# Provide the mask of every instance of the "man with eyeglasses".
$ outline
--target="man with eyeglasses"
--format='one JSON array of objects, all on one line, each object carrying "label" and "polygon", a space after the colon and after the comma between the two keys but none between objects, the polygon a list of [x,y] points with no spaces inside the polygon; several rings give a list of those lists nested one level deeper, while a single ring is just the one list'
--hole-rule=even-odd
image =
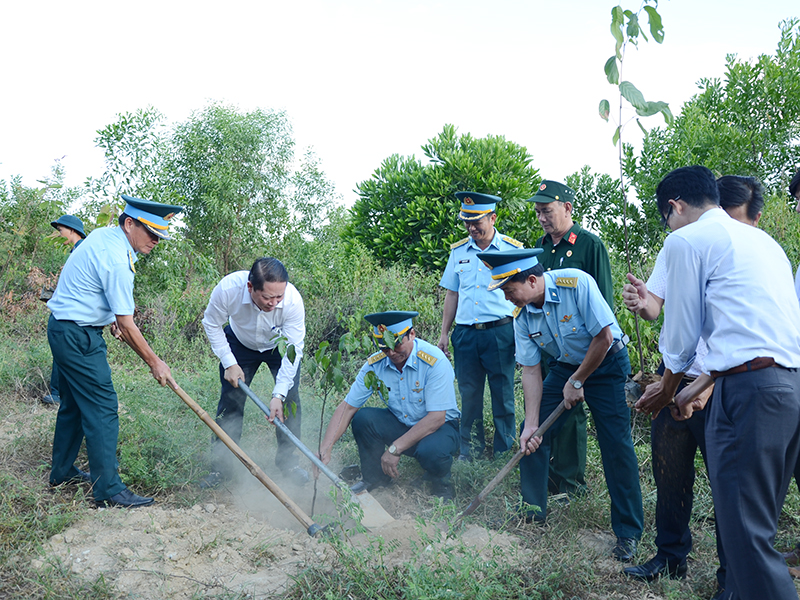
[{"label": "man with eyeglasses", "polygon": [[[695,411],[705,408],[704,391],[714,385],[705,425],[707,463],[720,537],[728,565],[722,598],[747,598],[796,599],[797,593],[780,554],[773,546],[778,519],[800,448],[800,308],[792,281],[791,265],[781,247],[765,232],[731,218],[720,208],[718,187],[713,175],[706,167],[694,166],[675,169],[663,179],[656,190],[657,208],[673,232],[666,240],[662,251],[667,273],[664,302],[665,320],[659,347],[666,367],[662,380],[649,386],[636,406],[639,411],[656,414],[674,400],[681,419],[689,419]],[[692,365],[701,336],[709,347],[704,366],[708,369],[676,395],[679,384]]]},{"label": "man with eyeglasses", "polygon": [[[301,294],[288,280],[288,273],[281,261],[272,257],[262,257],[255,261],[250,270],[237,271],[224,277],[212,291],[202,322],[213,352],[220,359],[219,372],[221,389],[216,421],[237,444],[241,438],[246,397],[238,382],[242,380],[249,386],[260,366],[266,364],[275,380],[270,403],[270,421],[278,417],[299,438],[301,433],[300,364],[303,353],[305,332],[305,310]],[[308,472],[299,466],[294,446],[284,433],[276,429],[277,448],[275,463],[289,481],[297,485],[303,485],[309,481]],[[215,435],[213,443],[214,453],[212,471],[200,481],[200,488],[214,487],[231,476],[230,456],[221,441]],[[283,357],[279,350],[281,338],[296,351],[293,361],[288,354]]]},{"label": "man with eyeglasses", "polygon": [[[535,248],[541,248],[545,251],[539,256],[539,262],[546,271],[565,268],[576,268],[588,273],[595,281],[602,295],[613,311],[614,297],[610,262],[607,250],[599,237],[580,227],[572,218],[575,191],[560,182],[543,180],[536,194],[527,201],[534,203],[538,219],[545,233],[535,244]],[[586,488],[587,415],[582,402],[569,412],[559,433],[552,441],[548,488],[551,494],[573,494],[585,492]]]},{"label": "man with eyeglasses", "polygon": [[469,460],[484,453],[486,446],[483,422],[484,385],[488,382],[491,396],[494,430],[493,451],[496,456],[511,449],[515,438],[514,376],[515,362],[514,358],[513,305],[504,298],[502,292],[489,290],[488,286],[492,283],[490,270],[477,258],[477,253],[486,250],[503,252],[521,248],[524,244],[500,233],[494,228],[497,219],[496,206],[502,199],[496,196],[468,191],[454,194],[461,202],[460,218],[470,235],[451,245],[451,252],[440,283],[447,291],[444,303],[441,334],[437,347],[448,355],[449,335],[451,325],[456,324],[452,336],[455,371],[462,403],[460,460]]},{"label": "man with eyeglasses", "polygon": [[[131,508],[152,504],[154,499],[139,496],[128,489],[119,477],[117,461],[117,445],[119,429],[118,401],[111,377],[103,331],[108,324],[112,335],[125,341],[149,367],[152,375],[161,385],[176,385],[169,368],[154,352],[142,335],[133,318],[135,307],[133,296],[135,265],[138,254],[149,254],[161,240],[169,240],[168,229],[170,219],[184,208],[180,206],[167,205],[122,195],[127,205],[118,220],[119,227],[98,227],[86,237],[78,251],[71,253],[60,276],[55,292],[47,304],[52,313],[48,323],[48,339],[59,374],[58,387],[61,399],[54,433],[50,486],[74,483],[91,483],[94,500],[97,507],[118,506]],[[90,472],[81,471],[74,464],[85,437]]]},{"label": "man with eyeglasses", "polygon": [[[459,445],[458,410],[455,395],[453,369],[443,352],[435,346],[416,337],[413,320],[419,313],[412,311],[388,311],[364,316],[372,326],[372,334],[380,350],[368,359],[359,372],[346,397],[335,410],[327,427],[320,449],[320,459],[327,464],[330,460],[333,446],[352,422],[352,432],[358,447],[361,465],[362,479],[351,488],[355,494],[389,485],[399,476],[398,465],[402,454],[416,458],[425,472],[423,479],[429,483],[431,492],[445,500],[452,500],[451,466]],[[377,392],[385,407],[364,407],[374,392],[376,379],[384,384],[386,390]],[[390,335],[394,342],[390,345],[387,339]],[[371,383],[368,373],[375,377]]]}]

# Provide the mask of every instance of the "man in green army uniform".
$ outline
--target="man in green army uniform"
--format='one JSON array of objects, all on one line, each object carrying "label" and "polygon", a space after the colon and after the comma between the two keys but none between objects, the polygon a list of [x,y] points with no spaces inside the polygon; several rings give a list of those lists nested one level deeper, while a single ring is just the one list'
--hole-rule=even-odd
[{"label": "man in green army uniform", "polygon": [[[575,192],[567,186],[555,181],[545,180],[540,183],[538,192],[527,201],[535,203],[535,212],[546,234],[536,242],[535,247],[545,250],[538,258],[545,271],[566,268],[577,268],[591,275],[597,284],[602,295],[613,311],[613,287],[610,263],[607,250],[599,238],[573,222],[572,215]],[[548,485],[551,494],[565,493],[572,494],[582,492],[586,487],[585,476],[587,440],[587,415],[582,403],[569,412],[563,427],[552,443],[550,471]]]}]

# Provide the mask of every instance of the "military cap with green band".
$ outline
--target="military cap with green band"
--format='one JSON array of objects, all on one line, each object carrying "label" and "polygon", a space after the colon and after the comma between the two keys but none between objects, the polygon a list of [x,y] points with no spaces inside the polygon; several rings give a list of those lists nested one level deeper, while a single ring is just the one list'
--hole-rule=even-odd
[{"label": "military cap with green band", "polygon": [[555,201],[566,202],[574,202],[575,194],[574,190],[563,184],[552,180],[543,180],[540,184],[537,192],[533,197],[528,199],[527,202],[542,203],[550,203]]},{"label": "military cap with green band", "polygon": [[497,196],[468,191],[456,192],[455,195],[461,202],[460,218],[467,221],[480,219],[494,211],[501,198]]},{"label": "military cap with green band", "polygon": [[160,238],[167,240],[171,239],[168,234],[169,221],[177,214],[184,210],[183,206],[163,204],[147,200],[132,197],[125,195],[120,196],[126,201],[126,206],[123,212],[131,218],[140,222],[149,231]]},{"label": "military cap with green band", "polygon": [[502,252],[494,251],[477,253],[477,257],[492,271],[491,277],[496,283],[491,284],[487,289],[491,291],[502,287],[510,278],[539,264],[538,259],[535,257],[543,252],[543,248],[534,248],[532,249],[522,249]]}]

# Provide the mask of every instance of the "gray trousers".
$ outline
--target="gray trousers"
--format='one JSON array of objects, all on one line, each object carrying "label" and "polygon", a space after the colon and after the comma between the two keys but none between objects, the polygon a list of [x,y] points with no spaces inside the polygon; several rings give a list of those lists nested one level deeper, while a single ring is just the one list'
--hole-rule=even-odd
[{"label": "gray trousers", "polygon": [[800,371],[775,367],[717,378],[706,422],[706,443],[709,474],[718,526],[728,566],[724,598],[746,599],[797,600],[797,593],[782,556],[774,547],[778,520],[800,449]]}]

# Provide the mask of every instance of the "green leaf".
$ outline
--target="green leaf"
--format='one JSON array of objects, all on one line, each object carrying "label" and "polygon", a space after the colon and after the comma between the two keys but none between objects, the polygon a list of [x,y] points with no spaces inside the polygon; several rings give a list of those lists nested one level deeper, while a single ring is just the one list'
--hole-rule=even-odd
[{"label": "green leaf", "polygon": [[612,140],[613,145],[616,146],[619,140],[621,132],[621,126],[618,126],[616,129],[614,134]]},{"label": "green leaf", "polygon": [[344,378],[341,370],[337,369],[334,372],[334,384],[335,388],[338,392],[342,392],[344,387]]},{"label": "green leaf", "polygon": [[640,30],[638,20],[638,16],[634,13],[630,13],[628,25],[626,31],[628,38],[634,40],[639,36]]},{"label": "green leaf", "polygon": [[292,344],[286,348],[286,356],[289,360],[290,362],[294,363],[296,358],[296,350],[295,346]]},{"label": "green leaf", "polygon": [[610,106],[609,101],[604,99],[600,101],[599,108],[599,115],[603,120],[608,121],[610,113]]},{"label": "green leaf", "polygon": [[664,38],[664,32],[661,17],[654,6],[643,6],[648,15],[650,32],[654,39],[658,43],[662,43]]},{"label": "green leaf", "polygon": [[669,109],[667,103],[660,101],[654,102],[646,102],[643,108],[636,111],[639,116],[645,116],[643,117],[651,116],[662,112],[665,108]]},{"label": "green leaf", "polygon": [[377,379],[377,377],[374,371],[368,371],[364,377],[364,385],[369,389],[374,389]]},{"label": "green leaf", "polygon": [[647,134],[647,130],[644,128],[639,119],[636,119],[636,122],[642,132],[646,137]]},{"label": "green leaf", "polygon": [[661,110],[662,115],[664,116],[665,122],[669,125],[671,125],[674,121],[674,117],[668,105]]},{"label": "green leaf", "polygon": [[610,84],[617,85],[619,84],[619,70],[617,64],[617,60],[616,56],[611,56],[605,64],[604,69],[607,79]]},{"label": "green leaf", "polygon": [[635,85],[628,81],[624,81],[620,83],[619,88],[621,94],[632,106],[638,110],[640,109],[644,110],[647,104],[641,92],[637,89]]},{"label": "green leaf", "polygon": [[612,8],[612,20],[610,28],[611,34],[616,39],[615,53],[616,57],[621,60],[622,59],[621,48],[624,42],[624,37],[622,31],[622,27],[624,23],[624,10],[619,6]]}]

